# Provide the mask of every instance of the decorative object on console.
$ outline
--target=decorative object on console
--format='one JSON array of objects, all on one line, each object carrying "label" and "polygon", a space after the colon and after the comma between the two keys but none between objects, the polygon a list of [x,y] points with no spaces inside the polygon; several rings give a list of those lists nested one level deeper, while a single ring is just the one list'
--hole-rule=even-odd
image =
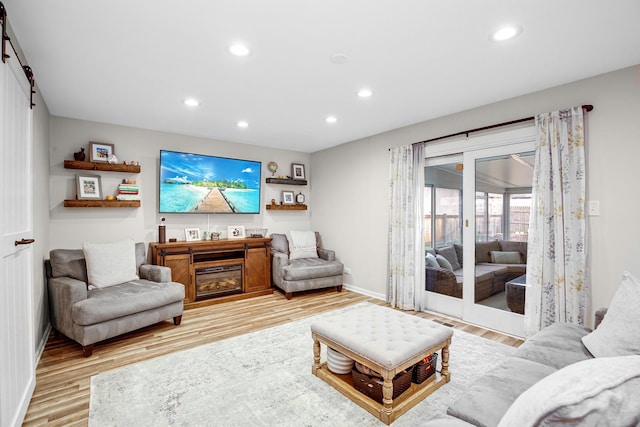
[{"label": "decorative object on console", "polygon": [[139,192],[139,188],[136,184],[136,180],[130,179],[123,179],[123,183],[118,186],[117,195],[117,200],[140,200]]},{"label": "decorative object on console", "polygon": [[115,151],[114,144],[105,143],[97,142],[89,142],[90,158],[90,162],[95,162],[112,163],[108,161],[112,155],[115,155]]},{"label": "decorative object on console", "polygon": [[292,191],[282,191],[282,204],[286,205],[290,205],[294,204],[294,192]]},{"label": "decorative object on console", "polygon": [[273,162],[269,162],[267,166],[269,171],[272,173],[272,177],[274,176],[278,169],[278,165],[276,162],[272,161]]},{"label": "decorative object on console", "polygon": [[305,179],[305,172],[304,165],[302,164],[295,164],[295,163],[291,165],[292,169],[292,179]]},{"label": "decorative object on console", "polygon": [[158,226],[159,236],[159,242],[161,243],[165,243],[166,241],[166,226],[165,222],[166,218],[162,216],[160,225]]},{"label": "decorative object on console", "polygon": [[249,228],[251,229],[246,229],[246,236],[248,237],[255,238],[259,238],[266,237],[266,236],[268,229],[266,228]]},{"label": "decorative object on console", "polygon": [[80,175],[76,174],[76,190],[77,196],[75,197],[79,200],[99,200],[102,198],[101,193],[101,180],[100,176],[96,175]]},{"label": "decorative object on console", "polygon": [[86,156],[84,147],[81,147],[80,151],[74,153],[74,159],[78,161],[84,161]]},{"label": "decorative object on console", "polygon": [[108,163],[111,164],[118,164],[118,160],[119,161],[116,155],[115,154],[111,154],[108,158]]},{"label": "decorative object on console", "polygon": [[228,226],[228,239],[238,239],[245,238],[246,236],[245,227],[243,226]]},{"label": "decorative object on console", "polygon": [[193,241],[197,241],[201,240],[200,231],[200,229],[196,228],[185,228],[185,237],[187,242]]}]

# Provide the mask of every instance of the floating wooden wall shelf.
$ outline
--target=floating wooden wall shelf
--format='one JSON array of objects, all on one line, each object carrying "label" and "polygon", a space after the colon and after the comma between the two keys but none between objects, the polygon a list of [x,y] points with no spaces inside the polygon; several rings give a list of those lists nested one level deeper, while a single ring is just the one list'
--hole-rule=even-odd
[{"label": "floating wooden wall shelf", "polygon": [[307,210],[307,205],[303,204],[287,205],[277,205],[267,204],[266,207],[267,210]]},{"label": "floating wooden wall shelf", "polygon": [[271,184],[275,184],[296,185],[307,185],[307,180],[300,179],[296,179],[274,178],[266,178],[266,183]]},{"label": "floating wooden wall shelf", "polygon": [[64,207],[70,207],[89,208],[93,207],[102,208],[138,208],[141,206],[141,202],[138,200],[127,201],[113,200],[78,200],[73,199],[69,200],[64,200]]},{"label": "floating wooden wall shelf", "polygon": [[64,160],[64,169],[71,169],[92,170],[101,171],[120,172],[133,173],[140,173],[140,165],[111,164],[107,163],[97,162],[91,162],[71,160]]}]

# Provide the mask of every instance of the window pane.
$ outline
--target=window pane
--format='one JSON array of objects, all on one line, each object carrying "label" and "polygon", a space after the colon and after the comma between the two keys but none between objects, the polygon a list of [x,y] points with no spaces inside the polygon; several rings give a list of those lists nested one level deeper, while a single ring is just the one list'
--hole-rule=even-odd
[{"label": "window pane", "polygon": [[438,247],[462,242],[462,231],[460,214],[461,210],[461,191],[456,189],[436,188],[435,193],[436,209],[435,216],[436,242],[435,246]]},{"label": "window pane", "polygon": [[424,230],[425,234],[424,238],[425,244],[425,249],[433,248],[432,243],[432,200],[431,196],[432,192],[432,186],[426,186],[424,192]]},{"label": "window pane", "polygon": [[519,241],[527,241],[530,218],[531,202],[531,194],[511,194],[509,201],[509,230],[510,234],[509,239]]},{"label": "window pane", "polygon": [[488,240],[502,239],[504,238],[503,225],[503,201],[504,199],[502,194],[490,193],[488,195],[488,203],[489,207],[488,211],[489,215],[488,222]]},{"label": "window pane", "polygon": [[476,241],[487,241],[487,211],[486,194],[482,192],[476,192]]}]

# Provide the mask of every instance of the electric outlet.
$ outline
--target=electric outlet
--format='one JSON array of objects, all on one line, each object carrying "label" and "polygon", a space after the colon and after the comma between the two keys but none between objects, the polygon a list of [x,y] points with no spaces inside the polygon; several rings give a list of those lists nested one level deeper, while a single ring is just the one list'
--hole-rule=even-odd
[{"label": "electric outlet", "polygon": [[346,267],[345,267],[343,271],[344,271],[345,274],[349,274],[350,276],[351,272],[351,269]]}]

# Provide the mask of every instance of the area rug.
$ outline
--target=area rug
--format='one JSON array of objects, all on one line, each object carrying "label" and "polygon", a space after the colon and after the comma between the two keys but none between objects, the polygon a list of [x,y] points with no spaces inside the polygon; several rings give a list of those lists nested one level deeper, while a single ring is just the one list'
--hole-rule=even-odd
[{"label": "area rug", "polygon": [[[93,427],[112,426],[237,426],[383,426],[383,423],[311,373],[313,359],[310,326],[315,320],[369,303],[361,303],[349,307],[168,355],[94,376],[91,380],[89,425]],[[450,362],[451,381],[396,420],[392,426],[416,426],[433,417],[446,412],[446,408],[477,378],[509,356],[515,349],[511,347],[457,330],[452,337]],[[326,361],[326,347],[322,345],[322,358]]]}]

